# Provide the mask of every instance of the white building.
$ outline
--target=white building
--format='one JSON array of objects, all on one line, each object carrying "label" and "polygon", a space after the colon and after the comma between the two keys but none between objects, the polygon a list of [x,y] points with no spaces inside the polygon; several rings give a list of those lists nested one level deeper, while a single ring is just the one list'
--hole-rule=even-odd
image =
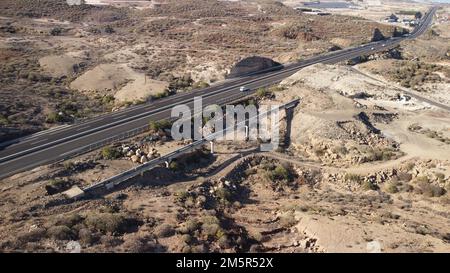
[{"label": "white building", "polygon": [[72,6],[73,5],[78,5],[85,4],[85,0],[66,0],[68,5]]}]

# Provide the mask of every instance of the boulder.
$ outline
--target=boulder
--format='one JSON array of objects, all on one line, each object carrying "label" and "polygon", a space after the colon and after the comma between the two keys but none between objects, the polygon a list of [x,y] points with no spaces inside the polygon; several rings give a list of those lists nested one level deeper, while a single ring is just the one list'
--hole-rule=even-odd
[{"label": "boulder", "polygon": [[139,157],[136,155],[135,155],[131,156],[131,158],[132,162],[137,163],[139,161]]},{"label": "boulder", "polygon": [[272,60],[268,58],[256,56],[252,56],[241,60],[232,68],[230,72],[225,78],[233,78],[243,76],[248,74],[261,72],[274,70],[283,68],[281,64]]},{"label": "boulder", "polygon": [[374,31],[373,36],[371,40],[373,42],[384,40],[386,39],[384,35],[382,33],[378,28],[375,28]]},{"label": "boulder", "polygon": [[148,162],[148,160],[146,156],[144,154],[142,157],[141,155],[140,162],[141,163],[143,163],[141,164]]},{"label": "boulder", "polygon": [[122,147],[122,152],[123,154],[127,154],[130,150],[130,147],[126,146],[124,147]]}]

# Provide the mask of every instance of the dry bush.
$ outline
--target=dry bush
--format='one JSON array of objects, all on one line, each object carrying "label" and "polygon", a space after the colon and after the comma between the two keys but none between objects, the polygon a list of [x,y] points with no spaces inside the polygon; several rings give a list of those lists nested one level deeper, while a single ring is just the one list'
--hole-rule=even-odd
[{"label": "dry bush", "polygon": [[191,234],[196,230],[199,228],[199,224],[196,219],[191,219],[185,222],[178,228],[178,232],[182,233],[183,234]]},{"label": "dry bush", "polygon": [[90,214],[86,217],[85,224],[90,230],[97,231],[104,233],[119,234],[127,232],[131,229],[135,228],[139,225],[139,221],[136,219],[131,217],[127,217],[124,213],[110,213],[106,212],[104,213],[98,213]]},{"label": "dry bush", "polygon": [[133,236],[124,242],[122,246],[126,252],[137,253],[149,253],[154,252],[158,249],[158,245],[154,240],[153,238],[146,236],[143,237],[135,235],[137,236]]},{"label": "dry bush", "polygon": [[66,214],[56,216],[53,220],[52,223],[54,225],[61,225],[66,226],[71,228],[80,223],[85,219],[80,215],[76,213],[72,213],[74,214],[64,215]]},{"label": "dry bush", "polygon": [[298,221],[295,219],[295,215],[293,211],[289,211],[280,216],[279,222],[281,226],[285,228],[289,228],[295,225]]},{"label": "dry bush", "polygon": [[172,225],[166,223],[161,225],[160,225],[155,228],[154,233],[157,237],[163,238],[165,237],[169,237],[175,234],[175,230]]},{"label": "dry bush", "polygon": [[17,240],[22,243],[32,242],[36,242],[41,240],[41,239],[45,238],[46,234],[46,229],[42,228],[35,228],[35,229],[28,231],[23,232],[19,232],[17,235]]},{"label": "dry bush", "polygon": [[53,239],[58,240],[70,240],[75,238],[76,237],[72,230],[68,227],[63,225],[57,225],[59,226],[54,226],[50,227],[47,231],[47,236]]},{"label": "dry bush", "polygon": [[92,233],[92,231],[86,228],[82,228],[78,233],[78,241],[82,244],[86,246],[92,245],[94,243],[99,239]]},{"label": "dry bush", "polygon": [[445,189],[439,186],[431,184],[428,182],[419,182],[418,185],[417,192],[427,197],[439,197],[445,194],[446,193]]}]

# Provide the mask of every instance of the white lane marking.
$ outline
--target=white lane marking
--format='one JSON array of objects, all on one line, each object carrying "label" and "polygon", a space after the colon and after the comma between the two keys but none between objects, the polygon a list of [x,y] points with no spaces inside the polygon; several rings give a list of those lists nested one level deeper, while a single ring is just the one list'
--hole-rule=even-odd
[{"label": "white lane marking", "polygon": [[[30,156],[39,153],[65,145],[68,145],[77,141],[79,141],[79,139],[74,139],[66,142],[60,143],[40,150],[34,151],[28,154],[27,154],[23,156]],[[138,122],[141,120],[150,118],[152,116],[160,114],[162,112],[166,111],[170,111],[170,107],[169,109],[165,109],[160,112],[153,113],[148,115],[148,116],[141,117],[135,120],[130,120],[124,123],[116,125],[117,126],[121,126],[131,122]],[[14,158],[6,162],[4,162],[0,163],[0,167],[1,165],[10,164],[16,161],[21,160],[22,156],[20,157]],[[73,149],[69,151],[62,154],[60,155],[66,155],[71,153],[75,151],[81,150],[85,147],[90,146],[88,145],[79,148]],[[222,93],[216,93],[218,94],[214,94],[210,97],[220,96],[224,94]],[[46,162],[48,160],[43,160],[45,161],[40,161],[39,164],[43,162]],[[101,131],[98,131],[93,133],[101,133]],[[111,129],[115,127],[114,125],[113,127],[108,128],[106,129]],[[228,90],[231,91],[235,92],[235,90]],[[98,142],[104,141],[104,139],[99,141]],[[26,167],[25,167],[21,169],[26,169]],[[90,135],[85,135],[88,136]],[[14,172],[9,172],[12,173]]]},{"label": "white lane marking", "polygon": [[128,115],[122,115],[112,118],[115,120],[123,118],[127,116]]},{"label": "white lane marking", "polygon": [[[303,68],[312,64],[308,63],[289,68],[286,70],[275,73],[258,78],[254,79],[250,79],[248,82],[221,88],[206,94],[208,98],[218,95],[223,95],[223,91],[233,91],[234,87],[240,86],[244,84],[249,84],[260,81],[268,79]],[[152,115],[158,113],[163,110],[152,113],[143,113],[136,115],[139,117],[132,117],[128,120],[120,124],[109,125],[105,125],[89,130],[84,133],[93,133],[100,132],[101,130],[110,128],[118,125],[125,124],[131,121],[136,120],[132,118],[137,118],[138,120],[142,118],[147,118]],[[354,54],[357,52],[361,51],[361,49],[353,48],[353,50],[349,52],[340,52],[343,54],[338,56],[334,55],[328,56],[324,56],[324,58],[321,58],[320,62],[331,60],[336,58],[345,57],[350,54]],[[13,154],[0,159],[13,158],[20,154],[25,154],[30,151],[40,147],[36,147],[32,149],[28,149],[24,151]],[[176,104],[172,102],[171,104],[160,107],[166,110],[175,105]],[[188,97],[188,98],[182,102],[191,102],[193,97]],[[79,135],[75,133],[75,135],[68,137],[63,138],[58,141],[62,141],[68,138],[73,137]],[[47,144],[48,145],[58,142],[54,141]],[[117,119],[126,115],[122,115],[114,119]],[[318,60],[311,63],[319,62]],[[47,150],[45,148],[41,150]]]},{"label": "white lane marking", "polygon": [[35,136],[28,138],[21,141],[20,139],[17,144],[21,144],[29,142],[37,139],[39,136]]},{"label": "white lane marking", "polygon": [[87,129],[91,126],[84,126],[79,128],[75,131],[85,130],[83,129]]},{"label": "white lane marking", "polygon": [[32,145],[42,142],[46,141],[47,139],[48,141],[48,138],[44,138],[46,139],[42,139],[34,142],[29,143]]}]

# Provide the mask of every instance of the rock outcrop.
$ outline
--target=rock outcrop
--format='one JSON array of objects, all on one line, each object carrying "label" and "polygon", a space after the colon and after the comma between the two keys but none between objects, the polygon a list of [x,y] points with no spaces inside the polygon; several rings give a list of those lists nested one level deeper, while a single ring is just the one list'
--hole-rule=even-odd
[{"label": "rock outcrop", "polygon": [[281,69],[283,65],[268,58],[256,56],[252,56],[241,60],[232,68],[230,72],[225,78],[233,78],[243,76],[248,74],[261,72],[279,69]]}]

